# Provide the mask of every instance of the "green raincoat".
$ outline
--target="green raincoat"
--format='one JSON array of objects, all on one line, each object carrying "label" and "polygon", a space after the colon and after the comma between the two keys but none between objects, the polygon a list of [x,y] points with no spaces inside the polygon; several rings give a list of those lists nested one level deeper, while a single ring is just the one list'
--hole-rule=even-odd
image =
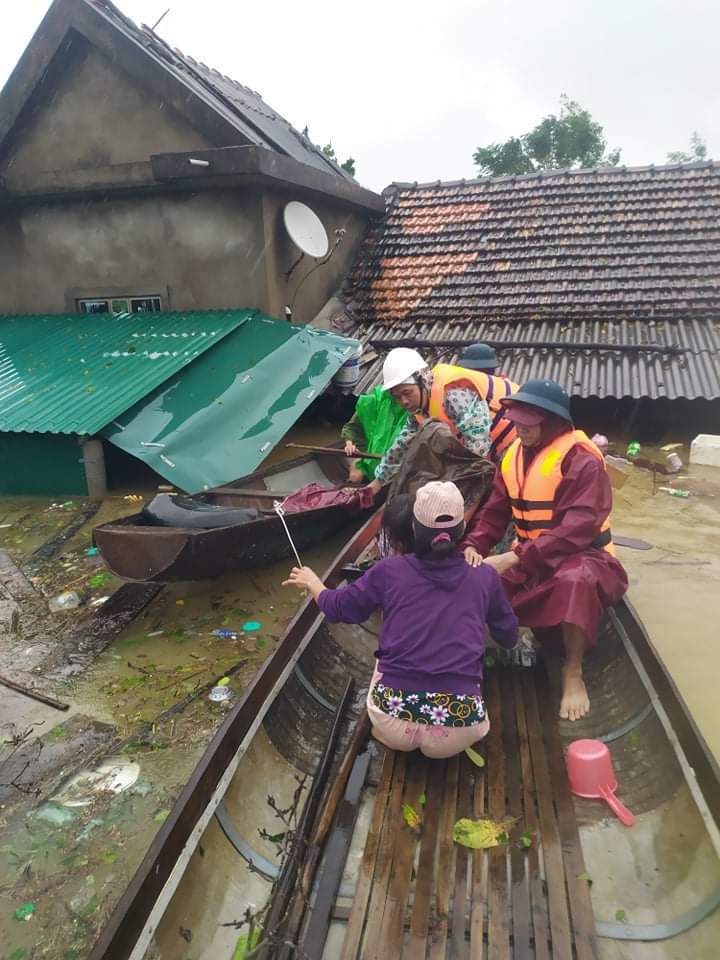
[{"label": "green raincoat", "polygon": [[[389,392],[377,387],[369,394],[361,395],[357,401],[355,415],[362,427],[365,435],[367,453],[384,454],[390,447],[407,420],[408,414],[393,398]],[[369,480],[375,479],[375,471],[379,461],[375,460],[362,459],[357,462],[357,466]]]}]

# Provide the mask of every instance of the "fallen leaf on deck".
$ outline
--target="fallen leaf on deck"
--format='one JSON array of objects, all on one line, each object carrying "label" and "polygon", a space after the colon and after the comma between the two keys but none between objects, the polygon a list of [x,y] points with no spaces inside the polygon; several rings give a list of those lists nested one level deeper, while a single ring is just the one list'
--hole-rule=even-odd
[{"label": "fallen leaf on deck", "polygon": [[586,871],[578,875],[577,879],[586,881],[589,887],[591,887],[593,883],[592,876],[591,878],[590,874]]},{"label": "fallen leaf on deck", "polygon": [[402,806],[402,814],[407,825],[412,829],[417,828],[421,822],[421,818],[415,810],[410,804],[404,803]]},{"label": "fallen leaf on deck", "polygon": [[626,913],[623,909],[616,910],[615,917],[616,921],[620,923],[626,923]]},{"label": "fallen leaf on deck", "polygon": [[482,819],[474,821],[467,818],[462,818],[455,823],[453,830],[453,841],[462,845],[475,849],[485,849],[497,846],[501,843],[507,842],[507,832],[517,818],[507,818],[498,822],[487,819]]},{"label": "fallen leaf on deck", "polygon": [[477,766],[481,768],[485,766],[485,761],[483,757],[470,747],[469,747],[465,749],[465,753],[470,760]]}]

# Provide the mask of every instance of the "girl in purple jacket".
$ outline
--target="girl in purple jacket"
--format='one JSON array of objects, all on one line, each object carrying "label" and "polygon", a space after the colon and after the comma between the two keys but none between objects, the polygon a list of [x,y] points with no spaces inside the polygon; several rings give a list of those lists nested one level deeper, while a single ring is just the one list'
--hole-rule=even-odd
[{"label": "girl in purple jacket", "polygon": [[489,725],[481,689],[486,626],[498,644],[511,649],[517,642],[518,621],[505,597],[499,575],[490,565],[468,566],[458,548],[465,529],[463,497],[454,483],[434,481],[417,490],[414,508],[415,553],[389,557],[380,561],[355,582],[335,590],[328,589],[310,567],[294,568],[285,584],[308,589],[329,622],[362,623],[379,607],[384,612],[376,666],[368,693],[367,706],[375,737],[389,748],[406,751],[418,748],[428,757],[443,758],[457,754],[487,734]]}]

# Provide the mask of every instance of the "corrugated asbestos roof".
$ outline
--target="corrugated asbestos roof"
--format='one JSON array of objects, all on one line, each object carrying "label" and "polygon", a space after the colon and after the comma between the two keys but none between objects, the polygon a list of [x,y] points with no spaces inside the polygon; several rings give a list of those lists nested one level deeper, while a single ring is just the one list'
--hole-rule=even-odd
[{"label": "corrugated asbestos roof", "polygon": [[[386,190],[386,216],[374,226],[362,248],[343,292],[349,315],[361,325],[362,340],[380,339],[384,350],[409,337],[432,342],[448,340],[523,343],[501,351],[505,373],[520,381],[529,376],[553,376],[578,396],[720,398],[718,321],[720,317],[720,164],[706,163],[632,169],[606,168],[433,184],[396,184]],[[633,347],[639,344],[677,348],[673,350],[609,350],[609,345]],[[591,349],[566,348],[564,344],[591,344]]]},{"label": "corrugated asbestos roof", "polygon": [[203,99],[235,126],[246,142],[283,153],[301,162],[348,180],[353,179],[335,163],[324,155],[320,149],[265,102],[257,92],[222,74],[165,43],[157,34],[145,27],[139,27],[108,0],[84,0],[130,39],[137,43],[166,70]]},{"label": "corrugated asbestos roof", "polygon": [[118,416],[103,433],[110,441],[145,462],[179,488],[192,493],[237,479],[252,472],[322,390],[339,368],[357,348],[357,342],[310,327],[294,326],[257,314],[122,415]]},{"label": "corrugated asbestos roof", "polygon": [[253,310],[171,313],[0,316],[0,431],[93,434],[252,317]]},{"label": "corrugated asbestos roof", "polygon": [[[661,321],[622,321],[616,324],[598,321],[571,323],[556,321],[501,323],[480,322],[463,324],[448,323],[416,324],[400,329],[394,324],[372,324],[358,328],[355,333],[369,346],[358,392],[365,392],[381,380],[382,357],[394,345],[415,346],[431,362],[454,362],[467,344],[477,342],[491,343],[496,349],[501,370],[518,383],[536,377],[551,378],[563,384],[573,396],[607,398],[669,398],[704,399],[720,397],[720,324],[707,320]],[[642,345],[638,350],[610,349],[617,344]]]}]

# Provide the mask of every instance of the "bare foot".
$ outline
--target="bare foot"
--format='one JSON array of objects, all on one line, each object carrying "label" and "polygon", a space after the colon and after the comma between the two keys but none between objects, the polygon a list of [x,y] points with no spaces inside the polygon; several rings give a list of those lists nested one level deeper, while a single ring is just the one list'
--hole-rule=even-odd
[{"label": "bare foot", "polygon": [[349,472],[349,481],[352,483],[363,483],[365,479],[364,475],[361,470],[352,467]]},{"label": "bare foot", "polygon": [[568,674],[563,671],[563,689],[559,714],[560,718],[575,721],[585,716],[590,711],[590,703],[586,688],[581,674]]}]

